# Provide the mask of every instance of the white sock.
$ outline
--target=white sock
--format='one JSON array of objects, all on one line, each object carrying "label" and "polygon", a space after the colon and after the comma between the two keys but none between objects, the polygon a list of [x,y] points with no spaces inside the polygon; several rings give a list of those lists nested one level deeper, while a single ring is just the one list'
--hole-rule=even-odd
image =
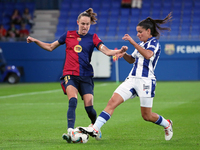
[{"label": "white sock", "polygon": [[159,125],[164,127],[165,128],[169,126],[169,123],[166,119],[159,115],[159,117],[157,121],[155,123]]},{"label": "white sock", "polygon": [[103,111],[97,118],[97,120],[96,120],[94,125],[93,126],[94,129],[98,131],[99,129],[100,131],[100,129],[110,118],[111,117],[110,114],[106,113],[108,112]]}]

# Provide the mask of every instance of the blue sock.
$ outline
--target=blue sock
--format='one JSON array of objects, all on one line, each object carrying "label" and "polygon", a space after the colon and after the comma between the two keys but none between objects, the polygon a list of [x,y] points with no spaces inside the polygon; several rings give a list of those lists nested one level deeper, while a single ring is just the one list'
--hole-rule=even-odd
[{"label": "blue sock", "polygon": [[157,121],[154,123],[156,124],[164,127],[165,129],[168,125],[169,127],[169,123],[166,119],[159,115],[159,117]]},{"label": "blue sock", "polygon": [[96,121],[93,127],[96,129],[94,130],[98,130],[111,118],[110,114],[104,111],[103,110],[99,116],[98,116]]},{"label": "blue sock", "polygon": [[92,124],[94,124],[96,120],[97,115],[95,109],[94,110],[93,106],[87,106],[89,107],[85,107],[86,113],[87,111],[88,116],[90,119]]},{"label": "blue sock", "polygon": [[67,114],[68,126],[68,128],[74,128],[75,120],[75,111],[77,104],[77,99],[74,97],[72,97],[69,101],[69,106]]}]

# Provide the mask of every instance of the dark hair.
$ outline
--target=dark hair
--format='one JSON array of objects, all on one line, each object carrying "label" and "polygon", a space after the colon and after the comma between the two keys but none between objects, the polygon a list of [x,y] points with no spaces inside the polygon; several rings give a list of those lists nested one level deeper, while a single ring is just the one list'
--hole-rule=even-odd
[{"label": "dark hair", "polygon": [[78,19],[78,20],[83,16],[91,17],[90,18],[91,20],[91,24],[96,24],[97,19],[98,18],[94,17],[98,15],[92,11],[94,10],[91,8],[89,8],[89,9],[79,14]]},{"label": "dark hair", "polygon": [[168,27],[162,27],[159,25],[172,21],[172,19],[171,21],[172,17],[171,13],[172,15],[171,11],[163,20],[157,19],[155,19],[155,20],[150,17],[148,17],[144,20],[143,20],[140,22],[139,22],[137,26],[140,26],[147,30],[148,29],[152,30],[151,31],[151,35],[154,37],[155,37],[159,38],[160,36],[160,31],[166,30],[170,31],[172,29]]}]

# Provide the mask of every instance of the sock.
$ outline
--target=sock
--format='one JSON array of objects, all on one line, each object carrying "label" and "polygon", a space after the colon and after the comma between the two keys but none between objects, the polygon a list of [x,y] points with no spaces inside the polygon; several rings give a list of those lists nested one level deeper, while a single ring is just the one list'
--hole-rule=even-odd
[{"label": "sock", "polygon": [[159,116],[158,120],[154,123],[156,124],[164,127],[165,128],[169,126],[169,123],[166,119],[159,115]]},{"label": "sock", "polygon": [[87,111],[88,116],[90,119],[92,124],[94,124],[96,120],[97,115],[95,109],[94,110],[93,106],[87,106],[89,107],[85,107],[86,113]]},{"label": "sock", "polygon": [[104,111],[103,110],[99,116],[98,116],[96,121],[94,125],[93,126],[94,129],[98,131],[98,129],[99,131],[101,127],[111,118],[110,114]]},{"label": "sock", "polygon": [[74,128],[75,120],[75,111],[77,104],[77,99],[74,97],[72,97],[69,101],[69,106],[67,114],[68,126],[68,128]]}]

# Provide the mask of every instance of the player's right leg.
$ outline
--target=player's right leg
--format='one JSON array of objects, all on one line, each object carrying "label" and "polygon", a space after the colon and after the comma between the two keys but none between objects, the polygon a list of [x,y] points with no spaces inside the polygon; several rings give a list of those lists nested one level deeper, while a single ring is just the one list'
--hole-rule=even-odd
[{"label": "player's right leg", "polygon": [[62,136],[62,138],[68,142],[69,143],[71,143],[71,132],[74,128],[75,120],[76,115],[75,112],[77,105],[77,99],[78,91],[76,87],[77,87],[75,78],[74,78],[70,76],[65,76],[62,83],[61,83],[64,93],[66,93],[68,97],[69,101],[68,109],[67,114],[68,129],[68,133],[66,134],[65,132]]},{"label": "player's right leg", "polygon": [[79,131],[80,130],[83,132],[88,134],[93,137],[98,137],[98,135],[101,136],[100,128],[109,120],[115,109],[115,108],[126,100],[132,97],[135,97],[134,89],[133,92],[131,89],[133,89],[129,84],[129,80],[127,80],[121,84],[115,91],[108,103],[106,107],[97,118],[97,119],[92,127],[91,126],[87,127],[79,127]]},{"label": "player's right leg", "polygon": [[72,130],[74,130],[72,128],[68,128],[68,133],[66,134],[65,132],[62,136],[63,140],[65,140],[69,143],[71,143],[72,139],[71,141]]},{"label": "player's right leg", "polygon": [[88,134],[93,137],[96,137],[97,140],[100,140],[102,135],[100,129],[111,117],[111,116],[113,113],[115,108],[119,105],[124,102],[123,98],[117,93],[114,93],[110,100],[109,101],[106,107],[97,118],[97,120],[95,122],[93,126],[85,127],[79,127],[79,130],[86,134]]}]

